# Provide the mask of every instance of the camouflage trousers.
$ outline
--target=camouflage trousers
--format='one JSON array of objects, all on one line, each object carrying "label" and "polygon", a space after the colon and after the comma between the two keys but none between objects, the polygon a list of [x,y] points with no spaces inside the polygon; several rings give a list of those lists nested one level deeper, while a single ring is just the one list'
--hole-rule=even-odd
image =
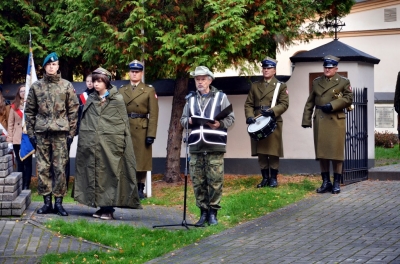
[{"label": "camouflage trousers", "polygon": [[[36,133],[37,142],[36,153],[36,161],[38,173],[38,191],[39,195],[47,195],[53,193],[57,197],[63,197],[67,191],[65,168],[69,158],[69,154],[67,148],[67,132],[49,132],[45,133]],[[50,173],[52,169],[54,173]]]},{"label": "camouflage trousers", "polygon": [[190,174],[193,185],[194,193],[197,207],[204,209],[212,208],[217,210],[221,208],[220,203],[222,195],[224,172],[224,158],[223,160],[224,153],[217,152],[219,153],[206,153],[208,154],[199,153],[191,154],[189,163],[190,169]]}]

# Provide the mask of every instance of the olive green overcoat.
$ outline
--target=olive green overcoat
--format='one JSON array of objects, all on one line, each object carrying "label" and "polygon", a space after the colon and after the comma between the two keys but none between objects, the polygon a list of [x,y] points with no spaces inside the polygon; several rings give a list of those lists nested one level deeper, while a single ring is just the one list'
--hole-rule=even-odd
[{"label": "olive green overcoat", "polygon": [[[287,87],[286,83],[281,83],[278,94],[276,104],[272,109],[276,117],[277,127],[272,134],[271,134],[266,138],[259,141],[256,141],[250,138],[252,156],[256,156],[259,154],[265,154],[274,156],[283,157],[283,142],[282,138],[283,120],[281,115],[289,108],[289,99]],[[255,117],[261,114],[260,106],[271,106],[274,92],[278,82],[279,82],[274,76],[269,83],[262,80],[257,82],[252,83],[244,106],[246,119],[249,117]]]},{"label": "olive green overcoat", "polygon": [[[302,123],[303,126],[313,126],[314,144],[316,159],[344,160],[344,152],[345,142],[346,124],[345,120],[346,116],[344,109],[352,105],[353,99],[353,95],[349,79],[343,77],[336,73],[329,82],[324,76],[316,78],[312,84],[312,90],[308,98],[304,109]],[[314,106],[322,106],[328,103],[331,103],[333,109],[331,113],[326,113]]]},{"label": "olive green overcoat", "polygon": [[131,138],[136,156],[137,171],[152,171],[152,145],[146,145],[145,143],[146,137],[151,137],[156,138],[158,119],[158,101],[155,89],[151,86],[140,82],[133,90],[133,86],[130,84],[120,87],[119,91],[122,95],[126,106],[126,113],[148,114],[148,118],[129,118]]},{"label": "olive green overcoat", "polygon": [[128,119],[124,102],[122,96],[118,93],[117,89],[114,87],[109,90],[110,93],[102,107],[100,101],[97,91],[90,94],[86,103],[83,109],[77,149],[74,191],[74,199],[80,203],[93,207],[113,206],[118,207],[141,208],[136,180],[135,157],[130,136]]}]

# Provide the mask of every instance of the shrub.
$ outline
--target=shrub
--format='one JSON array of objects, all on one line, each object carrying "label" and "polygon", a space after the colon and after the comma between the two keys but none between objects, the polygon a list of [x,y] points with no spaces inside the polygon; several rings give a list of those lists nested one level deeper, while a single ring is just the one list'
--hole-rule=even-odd
[{"label": "shrub", "polygon": [[387,131],[383,132],[376,132],[375,130],[375,146],[378,147],[392,148],[394,145],[398,143],[398,135]]}]

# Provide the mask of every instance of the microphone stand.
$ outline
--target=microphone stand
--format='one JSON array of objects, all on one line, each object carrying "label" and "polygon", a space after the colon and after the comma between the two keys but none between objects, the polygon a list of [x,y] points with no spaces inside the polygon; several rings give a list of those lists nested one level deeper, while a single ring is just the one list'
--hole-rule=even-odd
[{"label": "microphone stand", "polygon": [[183,219],[181,223],[182,224],[161,225],[156,225],[152,228],[163,227],[182,226],[187,228],[188,230],[190,226],[196,226],[193,224],[188,224],[186,221],[186,209],[187,191],[187,187],[188,169],[188,165],[189,157],[188,159],[189,150],[188,152],[189,147],[188,143],[189,131],[189,122],[190,114],[189,101],[191,96],[195,95],[196,94],[192,93],[188,95],[191,95],[186,97],[187,101],[186,102],[187,110],[187,114],[186,112],[187,117],[185,129],[185,136],[184,140],[185,144],[185,155],[186,159],[185,162],[184,183],[184,196],[183,215]]}]

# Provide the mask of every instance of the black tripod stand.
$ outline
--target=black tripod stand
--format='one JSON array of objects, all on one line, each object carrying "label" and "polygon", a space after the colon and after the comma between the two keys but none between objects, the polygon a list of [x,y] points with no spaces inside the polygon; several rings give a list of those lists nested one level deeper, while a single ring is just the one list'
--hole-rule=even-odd
[{"label": "black tripod stand", "polygon": [[186,151],[185,155],[186,157],[185,163],[184,184],[184,198],[183,215],[183,219],[181,223],[182,224],[161,225],[157,225],[153,226],[153,228],[162,227],[181,226],[185,227],[189,230],[189,226],[196,226],[193,224],[188,224],[186,221],[186,207],[187,191],[187,187],[188,167],[188,161],[189,161],[188,157],[189,151],[188,152],[189,147],[188,144],[189,130],[188,125],[189,127],[189,112],[190,110],[188,104],[189,100],[191,96],[195,95],[195,92],[191,92],[184,98],[186,99],[187,117],[185,129],[185,136],[184,140]]}]

